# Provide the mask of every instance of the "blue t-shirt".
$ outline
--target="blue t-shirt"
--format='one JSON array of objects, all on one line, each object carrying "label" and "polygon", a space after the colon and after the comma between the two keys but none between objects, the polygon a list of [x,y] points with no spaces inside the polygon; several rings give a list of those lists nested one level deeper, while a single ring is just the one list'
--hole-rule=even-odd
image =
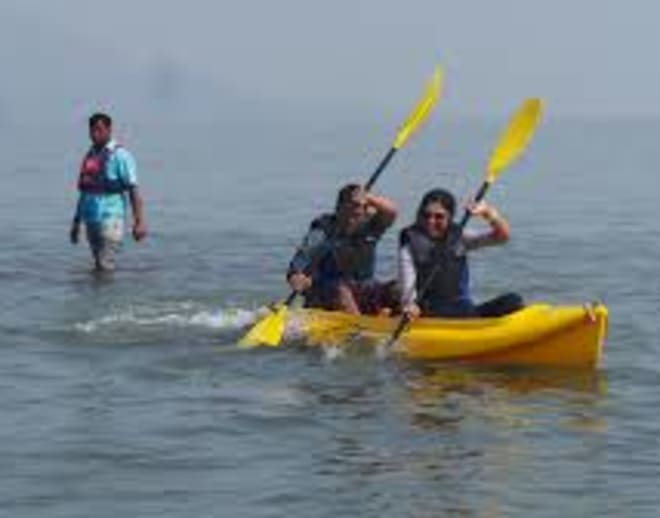
[{"label": "blue t-shirt", "polygon": [[[125,193],[109,194],[100,194],[85,192],[81,192],[78,207],[78,218],[87,223],[98,223],[116,219],[125,219],[127,210],[127,201]],[[105,174],[108,180],[119,180],[127,186],[137,186],[137,166],[132,154],[123,147],[118,147],[114,141],[110,141],[105,147],[111,152],[105,164]]]}]

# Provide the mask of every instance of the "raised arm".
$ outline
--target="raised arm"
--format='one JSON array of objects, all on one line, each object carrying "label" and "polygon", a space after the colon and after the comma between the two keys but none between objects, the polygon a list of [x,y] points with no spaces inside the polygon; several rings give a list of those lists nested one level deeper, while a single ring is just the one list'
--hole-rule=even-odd
[{"label": "raised arm", "polygon": [[510,226],[506,219],[492,206],[483,201],[476,203],[472,203],[468,205],[468,209],[473,216],[481,217],[490,227],[489,231],[474,234],[468,233],[464,234],[463,240],[467,248],[472,250],[486,246],[492,246],[502,244],[508,241],[510,237]]},{"label": "raised arm", "polygon": [[370,192],[366,194],[366,200],[369,207],[377,216],[380,223],[384,230],[393,224],[397,216],[398,211],[395,203],[390,199],[386,197],[377,195]]}]

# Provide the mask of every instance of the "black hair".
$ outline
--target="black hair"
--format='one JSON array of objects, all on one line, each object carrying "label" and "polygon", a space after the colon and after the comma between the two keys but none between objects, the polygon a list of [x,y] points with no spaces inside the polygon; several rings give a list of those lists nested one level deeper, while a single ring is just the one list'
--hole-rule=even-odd
[{"label": "black hair", "polygon": [[417,212],[417,220],[420,221],[423,219],[423,213],[428,205],[432,203],[440,203],[449,214],[451,219],[453,220],[455,211],[456,203],[455,198],[449,191],[442,189],[434,189],[427,192],[423,197],[419,205]]},{"label": "black hair", "polygon": [[342,206],[351,200],[355,193],[362,188],[359,184],[352,183],[344,186],[339,190],[336,201],[335,210],[339,211]]},{"label": "black hair", "polygon": [[107,127],[112,127],[112,119],[107,113],[97,112],[89,117],[89,125],[90,129],[100,122]]}]

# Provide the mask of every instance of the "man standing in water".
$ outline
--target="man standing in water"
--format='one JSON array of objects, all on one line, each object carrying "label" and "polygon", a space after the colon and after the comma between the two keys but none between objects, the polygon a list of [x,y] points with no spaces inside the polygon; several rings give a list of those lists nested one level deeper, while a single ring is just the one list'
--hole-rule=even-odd
[{"label": "man standing in water", "polygon": [[143,211],[143,201],[138,191],[135,160],[131,154],[112,139],[112,119],[108,114],[96,113],[89,118],[89,133],[92,145],[83,159],[78,180],[79,197],[70,232],[70,239],[73,244],[78,244],[81,223],[85,224],[87,238],[95,263],[96,272],[114,271],[116,254],[122,240],[127,209],[127,192],[131,206],[133,218],[132,235],[137,242],[146,237],[146,229]]}]

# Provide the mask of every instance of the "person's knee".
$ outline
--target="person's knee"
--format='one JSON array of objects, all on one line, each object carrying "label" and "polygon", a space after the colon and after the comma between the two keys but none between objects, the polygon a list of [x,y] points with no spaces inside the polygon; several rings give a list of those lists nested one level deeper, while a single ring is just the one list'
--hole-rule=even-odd
[{"label": "person's knee", "polygon": [[345,301],[354,301],[354,297],[353,293],[351,289],[347,284],[343,283],[339,283],[336,288],[336,295],[338,300],[342,302]]},{"label": "person's knee", "polygon": [[115,261],[115,257],[119,247],[119,242],[117,241],[105,238],[95,256],[97,268],[103,271],[113,271],[116,265]]},{"label": "person's knee", "polygon": [[95,267],[97,271],[104,272],[111,272],[115,270],[115,262],[114,257],[110,254],[106,253],[102,250],[94,254],[95,263]]},{"label": "person's knee", "polygon": [[522,296],[514,292],[512,292],[505,295],[504,301],[504,305],[512,311],[515,311],[524,308],[524,300]]},{"label": "person's knee", "polygon": [[351,313],[359,314],[361,311],[352,289],[347,283],[341,282],[337,286],[337,297],[340,308],[345,311]]},{"label": "person's knee", "polygon": [[115,270],[116,266],[115,260],[109,257],[104,257],[99,259],[98,263],[99,269],[106,272],[110,272]]}]

